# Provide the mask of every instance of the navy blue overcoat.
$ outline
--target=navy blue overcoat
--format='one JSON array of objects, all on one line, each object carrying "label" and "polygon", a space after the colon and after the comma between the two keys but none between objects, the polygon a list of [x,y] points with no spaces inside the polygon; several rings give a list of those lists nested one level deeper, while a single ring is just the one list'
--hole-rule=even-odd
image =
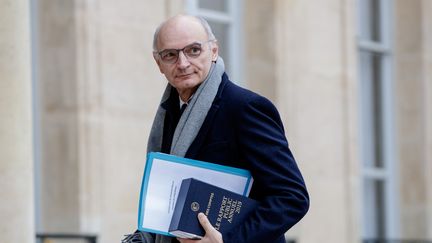
[{"label": "navy blue overcoat", "polygon": [[240,87],[231,82],[224,73],[217,95],[197,136],[188,150],[185,157],[246,169],[250,171],[254,179],[254,183],[251,192],[250,197],[259,201],[260,205],[244,223],[224,236],[224,243],[284,243],[284,233],[301,219],[306,213],[309,207],[309,198],[303,178],[294,158],[289,148],[280,116],[274,105],[267,99],[255,93]]}]

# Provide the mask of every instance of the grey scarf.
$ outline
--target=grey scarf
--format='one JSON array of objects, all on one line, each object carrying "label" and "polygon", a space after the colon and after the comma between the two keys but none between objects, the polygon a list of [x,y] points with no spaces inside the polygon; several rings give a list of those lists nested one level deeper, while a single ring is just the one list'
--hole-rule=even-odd
[{"label": "grey scarf", "polygon": [[[217,93],[221,80],[222,75],[225,69],[223,59],[219,56],[216,63],[212,63],[209,73],[206,78],[194,94],[187,107],[184,111],[178,123],[174,133],[171,149],[171,154],[184,157],[189,147],[195,138],[206,117],[208,112]],[[157,152],[161,151],[162,140],[164,119],[166,110],[160,106],[159,106],[153,123],[148,142],[147,152]],[[164,103],[169,98],[172,86],[168,83],[161,100],[160,104]]]},{"label": "grey scarf", "polygon": [[[184,157],[189,147],[192,143],[197,135],[204,121],[216,95],[225,69],[224,63],[222,58],[218,57],[217,61],[212,64],[207,77],[200,86],[195,93],[181,116],[174,133],[171,149],[171,154]],[[165,109],[159,106],[153,123],[148,142],[147,152],[157,152],[161,151],[162,140],[164,119],[165,119]],[[160,235],[156,235],[155,239],[149,234],[141,232],[143,235],[144,242],[153,243],[171,243],[171,237]],[[162,97],[160,104],[164,103],[170,96],[171,89],[172,85],[168,84]]]}]

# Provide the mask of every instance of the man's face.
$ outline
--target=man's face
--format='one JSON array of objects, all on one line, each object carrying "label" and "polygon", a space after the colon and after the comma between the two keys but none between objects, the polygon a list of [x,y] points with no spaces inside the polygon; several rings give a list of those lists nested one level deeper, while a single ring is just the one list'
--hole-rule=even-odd
[{"label": "man's face", "polygon": [[[212,61],[216,60],[218,51],[216,43],[212,41],[208,43],[208,38],[206,32],[199,22],[191,18],[181,17],[166,23],[160,30],[157,45],[157,52],[172,49],[182,49],[188,47],[182,51],[173,53],[178,53],[178,59],[173,63],[168,63],[163,61],[158,53],[154,53],[154,57],[160,70],[165,76],[170,84],[175,87],[181,96],[186,93],[190,95],[194,92],[198,85],[204,81],[208,74]],[[201,43],[201,53],[197,56],[193,56],[193,53],[200,50],[193,47],[195,42],[195,47],[199,47],[199,43]]]}]

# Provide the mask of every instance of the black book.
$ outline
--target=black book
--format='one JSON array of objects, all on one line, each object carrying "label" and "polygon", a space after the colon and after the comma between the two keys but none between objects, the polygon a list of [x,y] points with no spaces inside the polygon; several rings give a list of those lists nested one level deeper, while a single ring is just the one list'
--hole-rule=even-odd
[{"label": "black book", "polygon": [[182,238],[199,239],[203,237],[205,232],[198,220],[197,216],[199,212],[203,212],[208,218],[211,224],[219,231],[223,234],[243,222],[246,217],[256,208],[259,202],[244,196],[198,180],[193,178],[183,180],[180,188],[173,215],[169,229],[169,233],[175,236]]}]

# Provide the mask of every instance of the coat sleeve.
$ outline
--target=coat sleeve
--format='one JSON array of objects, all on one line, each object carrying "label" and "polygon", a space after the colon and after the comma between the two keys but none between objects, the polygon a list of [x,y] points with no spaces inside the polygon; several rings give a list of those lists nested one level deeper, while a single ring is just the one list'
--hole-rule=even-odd
[{"label": "coat sleeve", "polygon": [[248,166],[254,178],[254,183],[250,197],[260,201],[258,208],[249,216],[245,222],[224,235],[224,242],[249,243],[275,242],[283,236],[285,232],[298,222],[306,213],[309,207],[309,198],[302,175],[289,148],[280,117],[278,112],[272,103],[263,97],[253,97],[238,113],[238,140],[240,156]]}]

